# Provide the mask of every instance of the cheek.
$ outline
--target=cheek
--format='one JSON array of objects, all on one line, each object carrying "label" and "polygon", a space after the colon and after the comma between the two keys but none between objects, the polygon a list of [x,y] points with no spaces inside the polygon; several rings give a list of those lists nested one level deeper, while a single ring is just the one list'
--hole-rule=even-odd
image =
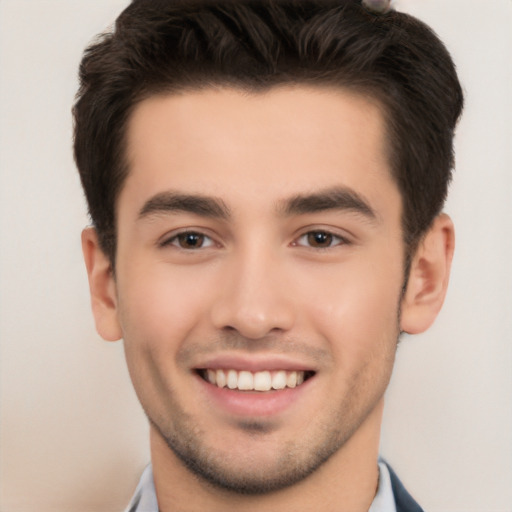
[{"label": "cheek", "polygon": [[197,328],[204,317],[204,313],[207,308],[209,284],[205,276],[201,277],[189,269],[177,271],[166,265],[155,265],[138,274],[131,270],[129,282],[120,282],[119,297],[120,318],[126,345],[136,344],[140,350],[148,350],[162,352],[175,352],[191,330]]},{"label": "cheek", "polygon": [[398,313],[402,282],[402,266],[374,267],[367,265],[354,266],[350,269],[342,268],[330,272],[329,279],[323,279],[324,285],[314,298],[310,298],[310,321],[314,323],[313,328],[324,336],[332,345],[331,349],[341,361],[356,361],[362,359],[363,354],[376,354],[394,347],[398,336]]},{"label": "cheek", "polygon": [[200,280],[193,279],[189,272],[171,272],[169,266],[161,265],[154,265],[139,273],[129,268],[124,275],[131,276],[129,280],[119,282],[119,315],[123,332],[125,356],[132,382],[139,399],[148,415],[154,418],[158,411],[168,410],[170,401],[179,401],[179,396],[170,391],[176,388],[176,377],[187,371],[177,363],[177,355],[181,347],[191,336],[191,332],[198,336],[207,301],[204,287],[197,284]]}]

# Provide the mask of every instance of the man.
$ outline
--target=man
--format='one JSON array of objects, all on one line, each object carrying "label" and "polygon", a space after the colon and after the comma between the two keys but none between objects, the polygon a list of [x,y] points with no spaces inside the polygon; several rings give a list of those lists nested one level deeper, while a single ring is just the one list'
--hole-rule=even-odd
[{"label": "man", "polygon": [[106,34],[87,50],[80,69],[81,85],[75,109],[75,155],[94,226],[83,231],[82,240],[97,330],[105,340],[124,339],[127,363],[135,389],[150,423],[152,465],[146,469],[128,511],[194,511],[199,510],[396,512],[421,510],[378,454],[384,391],[388,385],[400,332],[419,333],[431,326],[445,298],[454,243],[452,222],[442,211],[453,164],[452,137],[462,108],[462,93],[449,53],[427,26],[409,16],[358,1],[207,1],[135,0],[118,18],[114,32]]}]

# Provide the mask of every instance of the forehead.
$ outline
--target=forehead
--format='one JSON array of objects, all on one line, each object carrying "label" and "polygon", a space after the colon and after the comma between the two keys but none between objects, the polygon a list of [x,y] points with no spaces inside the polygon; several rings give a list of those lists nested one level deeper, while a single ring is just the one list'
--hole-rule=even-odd
[{"label": "forehead", "polygon": [[[384,118],[380,106],[376,101],[348,91],[330,88],[287,86],[256,93],[229,88],[210,89],[154,96],[141,102],[135,109],[129,121],[127,133],[127,156],[129,172],[119,203],[129,195],[129,202],[140,201],[166,189],[218,196],[241,206],[263,202],[263,197],[274,202],[286,197],[332,186],[350,187],[363,194],[373,194],[377,200],[383,185],[396,189],[392,180],[387,157]],[[395,189],[395,200],[401,202]]]}]

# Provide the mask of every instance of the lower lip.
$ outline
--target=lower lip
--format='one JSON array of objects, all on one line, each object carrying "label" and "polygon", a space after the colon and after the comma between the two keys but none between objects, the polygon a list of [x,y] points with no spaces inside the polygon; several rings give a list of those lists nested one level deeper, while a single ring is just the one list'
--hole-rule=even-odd
[{"label": "lower lip", "polygon": [[207,382],[199,376],[197,376],[209,402],[212,402],[222,410],[231,415],[249,418],[266,417],[277,415],[292,407],[307,390],[311,385],[315,376],[311,377],[302,384],[294,388],[286,388],[282,390],[276,390],[265,392],[232,390],[228,388],[220,388]]}]

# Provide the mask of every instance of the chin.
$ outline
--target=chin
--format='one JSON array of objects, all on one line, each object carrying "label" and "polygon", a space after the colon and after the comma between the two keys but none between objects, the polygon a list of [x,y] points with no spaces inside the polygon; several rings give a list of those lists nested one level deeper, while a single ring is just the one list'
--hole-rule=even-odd
[{"label": "chin", "polygon": [[222,448],[213,448],[219,441],[218,437],[214,442],[208,434],[195,429],[187,428],[178,421],[173,428],[174,433],[164,432],[157,425],[153,424],[159,435],[181,463],[192,473],[208,485],[226,492],[244,495],[260,495],[274,492],[291,487],[307,478],[336,453],[345,443],[348,437],[333,431],[319,440],[320,436],[315,436],[316,442],[307,441],[308,436],[293,435],[284,440],[279,434],[279,428],[271,423],[263,421],[245,422],[236,426],[239,435],[228,431],[222,438],[226,446]]}]

